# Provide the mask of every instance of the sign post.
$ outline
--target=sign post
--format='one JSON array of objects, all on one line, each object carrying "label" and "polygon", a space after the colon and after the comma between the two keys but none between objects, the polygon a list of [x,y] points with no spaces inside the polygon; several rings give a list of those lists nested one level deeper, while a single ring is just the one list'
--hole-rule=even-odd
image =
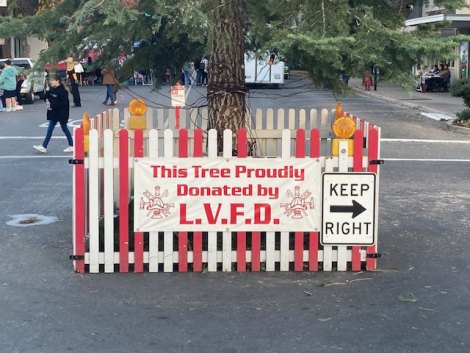
[{"label": "sign post", "polygon": [[322,222],[321,243],[325,245],[371,245],[375,244],[376,212],[376,175],[373,173],[323,173],[322,212]]},{"label": "sign post", "polygon": [[180,127],[180,111],[181,107],[185,105],[185,87],[178,83],[174,86],[172,86],[170,91],[171,95],[171,105],[177,110],[175,111],[176,115],[175,117],[176,121],[175,124],[177,129],[181,128]]}]

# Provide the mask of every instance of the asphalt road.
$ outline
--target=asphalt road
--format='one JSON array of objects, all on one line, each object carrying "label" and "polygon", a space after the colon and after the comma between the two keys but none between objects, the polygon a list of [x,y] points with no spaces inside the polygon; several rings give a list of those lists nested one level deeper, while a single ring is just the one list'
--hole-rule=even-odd
[{"label": "asphalt road", "polygon": [[[68,258],[71,253],[71,169],[63,152],[66,142],[58,128],[47,155],[38,155],[31,146],[40,143],[45,133],[45,105],[39,101],[20,112],[0,113],[0,330],[0,353],[47,352],[327,352],[454,353],[470,351],[470,278],[468,274],[470,267],[470,189],[468,183],[470,172],[470,136],[446,130],[445,124],[420,116],[418,111],[366,97],[350,96],[341,98],[346,110],[382,127],[382,157],[387,159],[380,176],[379,249],[383,256],[378,263],[379,271],[365,273],[302,273],[120,274],[76,275]],[[285,88],[250,91],[249,107],[300,108],[332,108],[337,100],[330,92],[311,87],[307,81],[293,79]],[[104,109],[101,103],[105,93],[104,87],[85,87],[81,90],[83,108],[72,109],[72,120],[79,120],[85,109],[94,115]],[[26,227],[11,226],[6,223],[19,214],[38,214],[58,218],[56,223]],[[157,94],[144,87],[133,87],[132,91],[150,99],[154,105],[169,105],[166,89]],[[189,98],[193,101],[203,102],[204,88],[193,88]],[[123,107],[130,97],[122,92],[118,106]]]}]

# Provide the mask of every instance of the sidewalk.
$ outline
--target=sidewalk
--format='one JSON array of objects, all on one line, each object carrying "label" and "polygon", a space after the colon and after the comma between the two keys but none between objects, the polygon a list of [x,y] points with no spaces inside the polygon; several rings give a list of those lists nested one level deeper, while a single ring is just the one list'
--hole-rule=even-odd
[{"label": "sidewalk", "polygon": [[378,82],[376,92],[372,86],[370,91],[366,91],[362,85],[362,79],[358,78],[351,78],[348,85],[355,90],[358,94],[370,96],[379,99],[400,104],[412,108],[420,110],[424,116],[437,120],[447,120],[454,119],[456,113],[461,111],[466,108],[461,97],[452,97],[449,92],[423,93],[415,91],[406,91],[402,88],[387,82]]}]

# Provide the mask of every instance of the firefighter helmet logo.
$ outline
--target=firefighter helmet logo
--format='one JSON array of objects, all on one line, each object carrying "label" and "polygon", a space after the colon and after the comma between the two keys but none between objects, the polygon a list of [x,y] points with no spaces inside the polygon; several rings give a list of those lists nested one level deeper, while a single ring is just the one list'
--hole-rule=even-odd
[{"label": "firefighter helmet logo", "polygon": [[148,211],[146,216],[155,219],[159,219],[163,218],[163,216],[167,217],[171,214],[170,209],[174,207],[174,203],[165,203],[162,199],[168,197],[168,190],[166,190],[162,193],[160,193],[160,186],[155,186],[155,193],[153,194],[148,190],[146,190],[141,198],[140,203],[140,209]]},{"label": "firefighter helmet logo", "polygon": [[307,200],[312,194],[308,189],[300,196],[300,186],[296,186],[294,189],[294,194],[288,189],[286,195],[291,198],[291,201],[287,203],[281,203],[281,208],[284,208],[284,214],[293,219],[301,219],[307,216],[307,210],[314,208],[313,196],[307,202]]}]

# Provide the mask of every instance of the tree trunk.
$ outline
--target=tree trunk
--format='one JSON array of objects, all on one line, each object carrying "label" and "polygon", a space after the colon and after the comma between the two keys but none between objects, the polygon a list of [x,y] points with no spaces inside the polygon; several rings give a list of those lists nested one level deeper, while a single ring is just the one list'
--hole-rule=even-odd
[{"label": "tree trunk", "polygon": [[218,0],[219,4],[212,13],[216,27],[212,36],[212,52],[209,63],[208,99],[209,109],[209,128],[215,128],[218,133],[218,145],[219,153],[222,149],[222,138],[224,129],[231,129],[236,137],[236,132],[246,124],[245,83],[244,65],[245,15],[246,5],[244,0]]}]

